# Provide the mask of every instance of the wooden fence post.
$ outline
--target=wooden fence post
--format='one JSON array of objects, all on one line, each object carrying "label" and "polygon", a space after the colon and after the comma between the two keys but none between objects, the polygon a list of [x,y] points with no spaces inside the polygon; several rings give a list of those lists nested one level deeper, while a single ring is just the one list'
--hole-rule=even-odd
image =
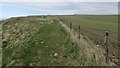
[{"label": "wooden fence post", "polygon": [[70,21],[70,29],[72,29],[72,23]]},{"label": "wooden fence post", "polygon": [[78,28],[79,32],[79,40],[80,38],[80,24]]},{"label": "wooden fence post", "polygon": [[109,37],[108,39],[109,33],[108,31],[105,31],[105,38],[104,42],[106,49],[106,63],[108,63],[108,57],[109,59],[108,54],[108,41]]},{"label": "wooden fence post", "polygon": [[[118,61],[117,65],[120,66],[120,38],[118,38],[118,56],[117,57]],[[118,37],[120,37],[120,33],[117,34],[119,34]]]}]

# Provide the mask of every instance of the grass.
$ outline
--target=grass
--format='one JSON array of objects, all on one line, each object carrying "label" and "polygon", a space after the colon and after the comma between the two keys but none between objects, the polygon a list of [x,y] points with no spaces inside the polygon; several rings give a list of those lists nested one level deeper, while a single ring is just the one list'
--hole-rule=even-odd
[{"label": "grass", "polygon": [[110,42],[114,44],[112,45],[117,45],[118,39],[118,21],[117,23],[118,19],[118,16],[116,15],[72,15],[74,16],[70,15],[72,16],[63,16],[59,17],[62,18],[65,22],[65,23],[69,25],[70,21],[72,24],[74,29],[75,28],[77,32],[78,26],[79,24],[81,27],[81,32],[82,34],[94,39],[94,38],[98,39],[102,42],[103,42],[104,36],[104,32],[107,30],[109,30],[110,36]]},{"label": "grass", "polygon": [[104,34],[107,29],[109,32],[109,41],[110,45],[109,43],[110,51],[109,49],[110,53],[116,54],[117,56],[117,52],[118,48],[117,50],[118,46],[117,48],[118,42],[118,15],[62,15],[57,17],[59,18],[65,23],[69,26],[70,22],[72,23],[72,27],[78,32],[78,27],[80,24],[81,31],[80,29],[81,34],[86,36],[93,40],[95,43],[96,45],[96,42],[100,42],[98,43],[104,47]]},{"label": "grass", "polygon": [[[59,23],[57,20],[49,24],[50,21],[49,22],[45,22],[42,24],[40,24],[40,20],[37,19],[40,17],[29,17],[22,19],[24,20],[21,24],[21,21],[16,21],[16,23],[10,22],[9,24],[3,25],[3,32],[4,38],[8,44],[6,44],[6,47],[3,43],[3,66],[8,65],[12,65],[21,64],[26,66],[32,65],[36,65],[40,66],[40,65],[44,66],[59,65],[80,65],[78,64],[80,63],[75,61],[79,59],[79,55],[80,49],[78,48],[78,44],[74,43],[70,40],[69,35],[65,30]],[[54,20],[53,16],[46,19],[48,20]],[[12,64],[10,64],[10,63],[15,60],[17,60],[17,62],[15,62]],[[9,33],[10,34],[9,38],[8,38],[7,34]],[[14,31],[14,27],[16,27],[16,30]],[[21,36],[25,37],[26,38],[21,38]],[[18,40],[17,44],[15,44],[17,40]],[[18,26],[15,25],[17,22]],[[53,56],[56,54],[57,54],[57,56]],[[14,39],[10,39],[11,37]],[[22,35],[27,34],[24,36]],[[36,27],[36,29],[33,28]],[[11,19],[10,21],[12,21]],[[32,19],[32,23],[31,21]],[[13,28],[11,28],[12,26]]]},{"label": "grass", "polygon": [[79,24],[81,27],[81,32],[82,30],[84,34],[86,32],[89,33],[93,33],[101,36],[101,34],[102,36],[105,30],[109,30],[110,31],[110,35],[112,39],[117,40],[118,36],[117,38],[118,28],[118,16],[116,15],[75,15],[71,16],[73,15],[70,15],[66,16],[61,16],[61,18],[65,20],[68,25],[70,22],[72,23],[74,28],[76,27],[77,28]]},{"label": "grass", "polygon": [[[3,38],[2,42],[7,42],[2,45],[2,50],[3,50],[2,54],[3,60],[3,66],[9,65],[12,66],[16,65],[21,66],[94,66],[99,65],[94,58],[94,56],[89,58],[88,57],[84,52],[84,49],[86,49],[79,46],[85,46],[83,45],[79,45],[71,40],[69,35],[70,35],[60,24],[56,17],[57,16],[29,16],[27,17],[23,17],[11,18],[7,20],[3,21],[2,26],[3,34]],[[81,27],[81,34],[82,34],[89,37],[89,38],[92,37],[94,41],[95,40],[101,40],[103,39],[103,35],[105,30],[109,30],[110,32],[110,38],[114,44],[117,40],[117,25],[116,16],[104,16],[86,15],[70,15],[66,16],[67,15],[63,16],[59,16],[57,17],[61,18],[68,26],[70,21],[73,25],[73,28],[77,30],[79,23]]]},{"label": "grass", "polygon": [[0,68],[2,65],[2,25],[0,23]]}]

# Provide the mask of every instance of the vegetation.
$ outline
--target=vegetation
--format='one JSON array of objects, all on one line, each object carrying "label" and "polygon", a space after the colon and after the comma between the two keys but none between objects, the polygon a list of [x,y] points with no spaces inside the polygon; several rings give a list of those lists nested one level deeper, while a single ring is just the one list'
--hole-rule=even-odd
[{"label": "vegetation", "polygon": [[[35,66],[44,65],[42,66],[51,65],[79,65],[79,62],[75,62],[79,59],[79,55],[80,49],[78,48],[78,44],[75,43],[70,40],[69,35],[65,30],[59,23],[59,21],[55,20],[54,21],[54,17],[43,18],[35,17],[25,17],[27,18],[22,18],[15,20],[11,19],[8,21],[10,21],[9,23],[5,23],[6,21],[2,23],[3,25],[3,47],[2,45],[3,51],[3,66],[8,65],[26,65]],[[46,19],[48,22],[45,21]],[[44,21],[40,21],[43,20],[45,20]]]},{"label": "vegetation", "polygon": [[[116,16],[103,16],[83,15],[70,15],[66,16],[62,15],[64,16],[38,16],[18,17],[12,18],[2,21],[1,20],[2,29],[3,33],[2,31],[2,54],[3,60],[2,65],[5,66],[50,66],[92,66],[103,65],[102,62],[104,62],[100,59],[103,58],[101,55],[100,49],[96,49],[96,47],[92,44],[86,43],[90,41],[86,41],[82,39],[83,40],[77,42],[72,39],[71,38],[70,33],[62,26],[61,25],[59,19],[58,21],[58,17],[64,23],[68,25],[71,22],[74,29],[77,31],[78,26],[80,23],[81,30],[81,34],[85,36],[82,37],[88,36],[87,37],[94,39],[92,40],[96,40],[96,39],[101,41],[103,39],[103,35],[105,30],[109,30],[110,32],[110,40],[115,44],[117,41],[117,32],[118,34]],[[90,54],[88,54],[89,52],[90,50]],[[96,58],[97,56],[97,60]]]},{"label": "vegetation", "polygon": [[81,31],[80,31],[82,35],[86,36],[91,40],[97,45],[97,44],[102,45],[105,49],[104,40],[104,34],[107,29],[109,32],[109,49],[110,53],[117,56],[118,55],[117,51],[118,53],[117,49],[118,51],[118,45],[117,47],[118,43],[118,15],[64,15],[62,16],[58,16],[61,20],[69,26],[70,22],[72,23],[72,28],[73,26],[74,30],[78,32],[78,27],[80,24]]}]

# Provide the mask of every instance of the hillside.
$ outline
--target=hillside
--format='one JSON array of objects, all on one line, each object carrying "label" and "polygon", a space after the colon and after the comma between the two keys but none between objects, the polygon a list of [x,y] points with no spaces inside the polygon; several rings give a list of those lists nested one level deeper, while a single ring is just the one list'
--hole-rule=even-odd
[{"label": "hillside", "polygon": [[[88,38],[87,37],[86,35],[81,34],[81,39],[79,39],[77,38],[78,34],[73,32],[74,31],[70,30],[68,25],[66,25],[64,21],[60,21],[59,18],[60,17],[52,16],[29,16],[27,17],[20,17],[12,18],[5,20],[1,22],[2,26],[2,32],[3,30],[2,37],[2,52],[3,66],[27,66],[25,65],[32,66],[73,66],[111,66],[115,65],[113,62],[109,61],[109,63],[105,63],[105,59],[104,55],[105,51],[104,50],[101,46],[99,47],[97,47],[95,43]],[[71,21],[72,23],[72,19],[68,19]],[[65,19],[67,18],[62,17]],[[86,36],[87,40],[85,38]]]},{"label": "hillside", "polygon": [[109,53],[110,57],[115,56],[117,57],[115,58],[119,58],[118,53],[119,48],[118,45],[118,16],[116,15],[64,15],[62,16],[58,16],[60,19],[62,21],[67,25],[69,26],[70,22],[72,23],[72,27],[74,30],[74,31],[78,32],[78,27],[80,24],[80,32],[83,36],[87,37],[92,41],[93,41],[95,45],[99,45],[103,47],[105,50],[104,39],[104,35],[106,30],[109,31],[109,44],[108,42],[109,48]]}]

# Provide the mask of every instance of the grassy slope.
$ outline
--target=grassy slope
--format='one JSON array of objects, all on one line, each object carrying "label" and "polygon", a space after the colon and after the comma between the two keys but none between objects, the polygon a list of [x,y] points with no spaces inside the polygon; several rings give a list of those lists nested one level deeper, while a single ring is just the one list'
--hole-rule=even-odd
[{"label": "grassy slope", "polygon": [[[86,57],[89,57],[85,55],[82,48],[80,48],[78,44],[72,42],[69,36],[69,32],[68,34],[65,30],[55,19],[54,17],[50,17],[44,18],[37,16],[39,17],[30,17],[20,18],[20,20],[13,19],[7,20],[4,23],[8,21],[10,22],[8,23],[3,25],[3,42],[4,40],[7,42],[3,43],[3,66],[6,65],[39,65],[72,65],[76,66],[81,65],[98,65],[100,64],[96,63],[94,57],[88,58]],[[108,29],[106,28],[100,28],[96,29],[97,27],[104,26],[101,24],[103,24],[106,22],[110,22],[112,26],[113,25],[116,26],[116,24],[112,24],[114,23],[108,20],[110,19],[106,20],[105,18],[97,16],[61,16],[66,22],[68,25],[68,21],[71,21],[74,25],[74,28],[76,28],[75,26],[78,26],[78,24],[81,24],[82,33],[87,35],[88,36],[94,36],[94,34],[102,35],[103,30],[101,29]],[[46,19],[47,21],[45,22],[41,21],[41,19]],[[111,20],[115,17],[113,17],[111,15],[110,20]],[[50,24],[51,20],[55,20],[51,23]],[[100,18],[102,18],[103,19],[99,21]],[[114,28],[112,29],[116,31],[116,29]],[[58,54],[57,56],[53,56],[56,54]],[[109,26],[108,26],[106,27],[113,28]],[[100,22],[104,22],[104,23],[100,23]],[[79,21],[80,23],[77,22]],[[88,24],[91,23],[93,24]],[[110,24],[105,24],[108,25]],[[96,27],[91,27],[94,26]],[[81,46],[83,46],[82,44]]]},{"label": "grassy slope", "polygon": [[100,35],[101,34],[106,30],[109,30],[112,38],[117,39],[118,27],[118,17],[116,16],[109,15],[111,16],[107,15],[109,16],[105,15],[78,15],[74,16],[75,15],[71,16],[61,16],[61,18],[68,22],[69,24],[69,22],[73,23],[74,26],[76,26],[80,24],[81,25],[81,29],[85,30],[86,32],[87,30],[89,34],[89,32],[94,33],[95,32]]},{"label": "grassy slope", "polygon": [[67,16],[57,16],[64,20],[65,23],[69,25],[70,21],[73,25],[73,28],[77,30],[78,29],[78,25],[82,26],[81,27],[81,33],[84,35],[88,36],[88,37],[93,39],[95,41],[101,42],[99,43],[103,45],[104,34],[105,30],[109,30],[110,34],[110,39],[109,37],[110,41],[110,48],[112,44],[113,47],[115,47],[115,49],[113,48],[109,50],[116,52],[118,52],[113,50],[117,50],[116,48],[118,40],[118,16],[116,15],[67,15],[69,16],[65,15]]},{"label": "grassy slope", "polygon": [[[69,35],[64,29],[57,21],[52,22],[54,23],[48,24],[50,22],[51,18],[51,17],[46,19],[50,21],[49,22],[44,22],[43,24],[39,23],[41,22],[41,17],[29,17],[27,18],[20,18],[20,20],[11,19],[9,23],[3,25],[3,37],[6,42],[3,43],[3,66],[6,65],[83,65],[79,63],[81,62],[85,62],[85,56],[80,58],[78,53],[80,52],[80,49],[79,49],[77,44],[72,42],[69,37]],[[57,53],[59,55],[55,56],[53,56]],[[80,60],[82,61],[79,61]]]},{"label": "grassy slope", "polygon": [[0,23],[0,66],[2,66],[2,25]]}]

